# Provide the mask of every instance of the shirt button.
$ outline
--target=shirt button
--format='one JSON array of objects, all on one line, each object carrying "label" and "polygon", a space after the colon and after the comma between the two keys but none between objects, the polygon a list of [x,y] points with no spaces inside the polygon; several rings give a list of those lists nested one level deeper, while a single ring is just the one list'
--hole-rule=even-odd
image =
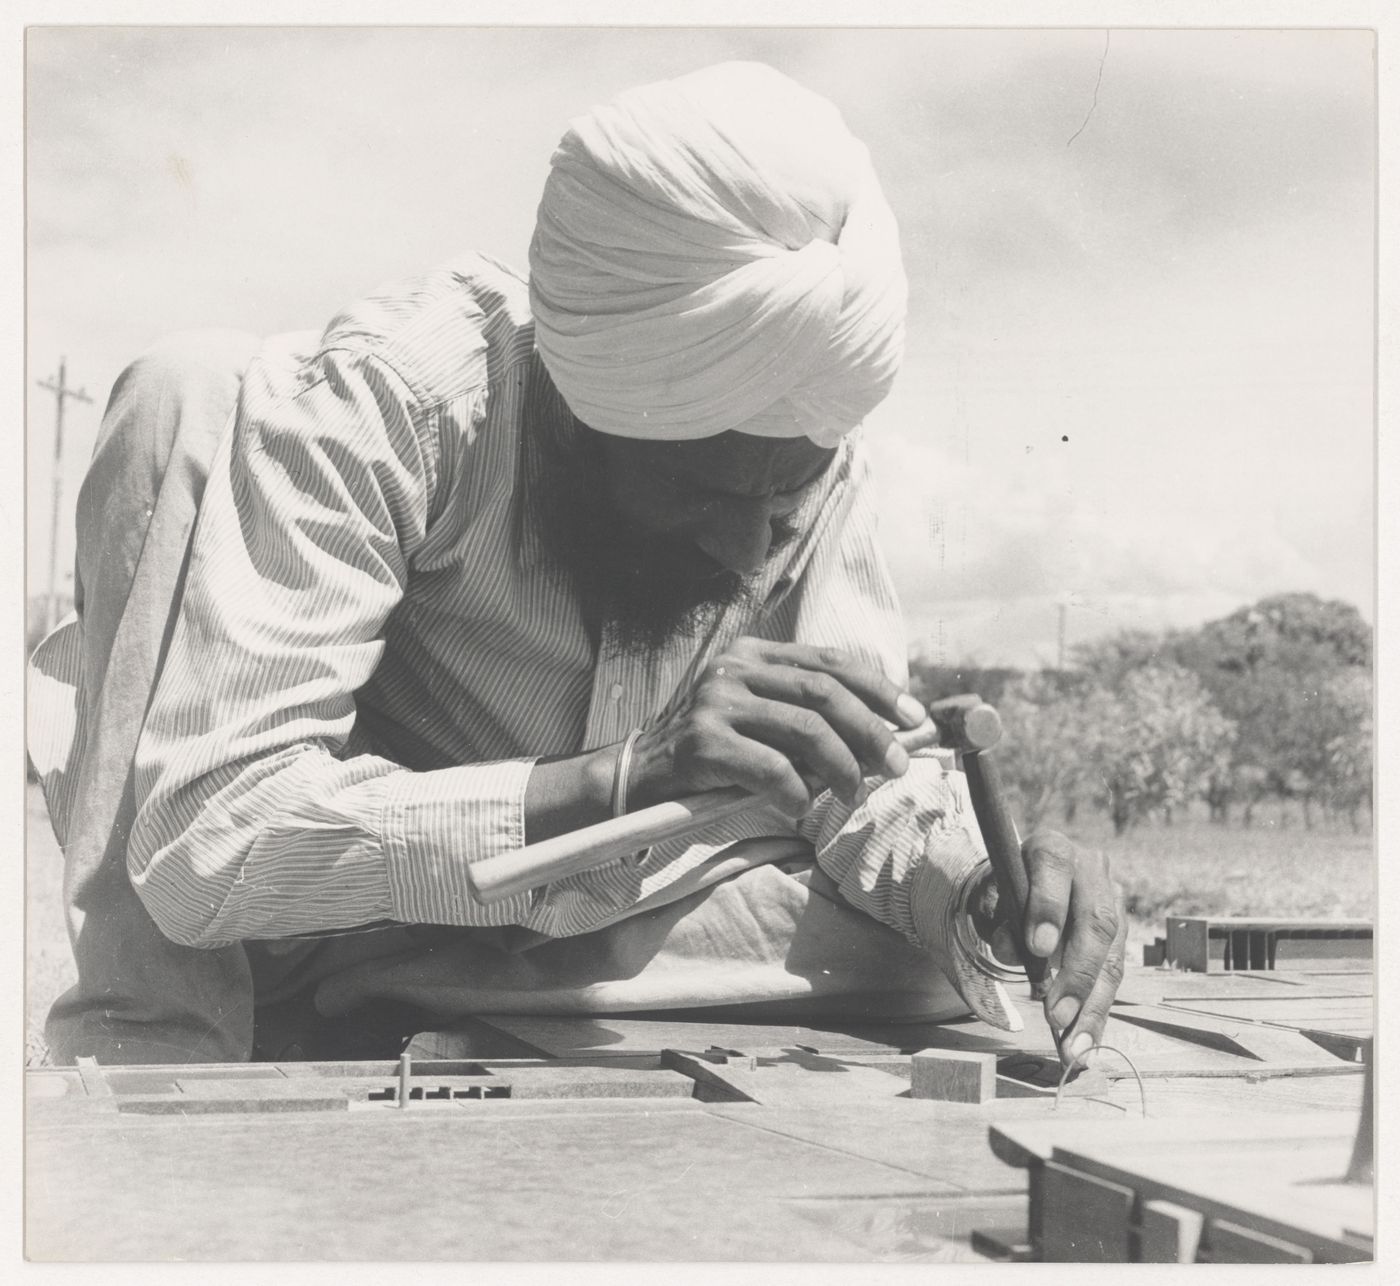
[{"label": "shirt button", "polygon": [[623,695],[624,689],[622,683],[614,683],[611,688],[610,693],[611,700],[615,702],[619,701]]}]

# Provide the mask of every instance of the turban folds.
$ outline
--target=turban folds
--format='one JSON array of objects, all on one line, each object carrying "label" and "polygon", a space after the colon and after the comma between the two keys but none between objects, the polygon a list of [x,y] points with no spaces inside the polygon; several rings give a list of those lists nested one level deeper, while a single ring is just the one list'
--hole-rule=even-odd
[{"label": "turban folds", "polygon": [[906,291],[894,219],[876,181],[865,147],[850,134],[833,105],[763,64],[728,63],[629,91],[573,122],[553,155],[530,250],[530,293],[538,347],[551,377],[575,416],[598,431],[628,437],[675,440],[708,437],[728,430],[773,437],[807,436],[828,447],[859,422],[889,391],[902,355]]}]

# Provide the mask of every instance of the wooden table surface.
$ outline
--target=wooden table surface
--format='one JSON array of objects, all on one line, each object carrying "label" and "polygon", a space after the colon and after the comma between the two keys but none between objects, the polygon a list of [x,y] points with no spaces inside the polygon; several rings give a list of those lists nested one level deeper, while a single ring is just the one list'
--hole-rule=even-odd
[{"label": "wooden table surface", "polygon": [[[828,1028],[609,1017],[582,1019],[493,1018],[414,1038],[408,1106],[400,1105],[396,1063],[36,1069],[27,1072],[27,1255],[36,1260],[83,1260],[931,1261],[977,1259],[968,1239],[977,1228],[1015,1234],[1026,1227],[1026,1171],[995,1156],[988,1143],[991,1126],[1093,1123],[1107,1140],[1141,1118],[1138,1085],[1127,1065],[1108,1053],[1054,1105],[1057,1064],[1039,1008],[1020,995],[1027,1027],[1014,1037],[972,1021],[948,1024],[838,1024]],[[1160,1128],[1201,1115],[1359,1112],[1364,1078],[1354,1053],[1369,1024],[1369,978],[1321,974],[1185,975],[1138,968],[1130,971],[1105,1040],[1125,1050],[1141,1072],[1149,1116]],[[980,1104],[911,1098],[911,1053],[927,1049],[971,1050],[996,1056],[996,1098]]]}]

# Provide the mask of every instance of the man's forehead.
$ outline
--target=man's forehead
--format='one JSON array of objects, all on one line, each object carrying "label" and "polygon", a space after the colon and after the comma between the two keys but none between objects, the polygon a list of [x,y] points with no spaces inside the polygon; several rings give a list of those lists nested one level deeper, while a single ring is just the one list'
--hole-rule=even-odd
[{"label": "man's forehead", "polygon": [[732,431],[702,439],[677,441],[654,441],[609,437],[607,453],[615,459],[632,463],[677,485],[740,494],[760,494],[798,489],[819,477],[836,454],[836,448],[823,448],[805,437],[775,438]]}]

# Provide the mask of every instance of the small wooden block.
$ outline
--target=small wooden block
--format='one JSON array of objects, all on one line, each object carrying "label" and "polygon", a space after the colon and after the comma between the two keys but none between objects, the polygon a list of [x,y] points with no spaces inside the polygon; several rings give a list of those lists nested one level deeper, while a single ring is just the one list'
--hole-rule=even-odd
[{"label": "small wooden block", "polygon": [[1166,1200],[1148,1200],[1143,1203],[1138,1231],[1139,1263],[1196,1263],[1204,1221],[1200,1213]]},{"label": "small wooden block", "polygon": [[994,1229],[974,1229],[970,1235],[971,1249],[980,1255],[998,1262],[1032,1262],[1034,1258],[1033,1248],[1025,1238],[1024,1229],[1005,1231]]},{"label": "small wooden block", "polygon": [[1313,1263],[1313,1257],[1310,1251],[1287,1241],[1222,1220],[1214,1220],[1210,1225],[1206,1238],[1210,1263]]},{"label": "small wooden block", "polygon": [[911,1098],[982,1104],[995,1098],[997,1056],[993,1053],[931,1049],[915,1053],[911,1060]]},{"label": "small wooden block", "polygon": [[1130,1188],[1090,1176],[1050,1160],[1042,1165],[1039,1175],[1040,1255],[1042,1262],[1130,1262],[1129,1225],[1135,1195]]},{"label": "small wooden block", "polygon": [[1167,922],[1167,941],[1165,951],[1166,961],[1178,969],[1194,972],[1209,972],[1213,947],[1218,967],[1223,962],[1224,945],[1222,940],[1217,939],[1212,942],[1208,933],[1208,922],[1198,918],[1169,918]]}]

